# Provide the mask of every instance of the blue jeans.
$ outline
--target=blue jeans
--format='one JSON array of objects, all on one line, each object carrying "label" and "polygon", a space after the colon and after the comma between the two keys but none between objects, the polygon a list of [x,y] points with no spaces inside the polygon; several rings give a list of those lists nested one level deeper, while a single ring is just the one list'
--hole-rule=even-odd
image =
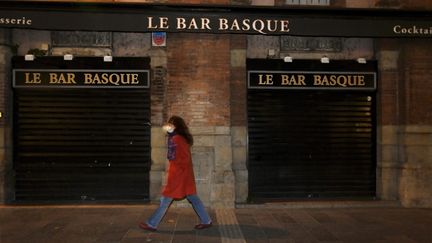
[{"label": "blue jeans", "polygon": [[[150,227],[157,228],[157,227],[171,204],[173,200],[173,198],[172,198],[161,196],[160,201],[160,205],[159,207],[146,222]],[[199,197],[195,194],[194,195],[190,195],[186,196],[186,197],[191,204],[200,219],[201,224],[210,224],[212,221],[210,217],[206,211],[202,202]]]}]

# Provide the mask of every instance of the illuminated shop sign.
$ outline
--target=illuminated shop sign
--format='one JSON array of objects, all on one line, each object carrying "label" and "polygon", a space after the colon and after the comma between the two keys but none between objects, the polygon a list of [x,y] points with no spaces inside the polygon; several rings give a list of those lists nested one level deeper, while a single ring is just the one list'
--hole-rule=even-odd
[{"label": "illuminated shop sign", "polygon": [[[78,13],[68,12],[60,14],[49,12],[44,13],[40,12],[4,12],[0,10],[0,27],[27,28],[63,30],[82,30],[105,31],[123,31],[146,32],[193,32],[216,33],[244,33],[269,35],[288,34],[290,31],[290,18],[281,17],[242,16],[244,17],[222,16],[219,17],[215,16],[199,17],[194,14],[188,14],[188,16],[183,16],[174,14],[166,15],[151,15],[145,14],[141,15],[131,14],[126,19],[124,14],[116,13],[101,13],[94,15],[87,13]],[[107,22],[106,19],[117,19],[120,21]]]},{"label": "illuminated shop sign", "polygon": [[248,71],[248,88],[253,89],[319,89],[352,90],[376,90],[376,73],[372,72],[322,72],[300,71]]},{"label": "illuminated shop sign", "polygon": [[432,36],[432,26],[423,27],[415,25],[406,26],[402,25],[395,25],[393,29],[394,33],[400,35],[412,35],[417,36],[421,35],[428,36],[428,35]]},{"label": "illuminated shop sign", "polygon": [[64,70],[58,69],[51,70],[41,69],[13,69],[13,87],[18,88],[149,88],[149,71],[145,70],[80,70],[68,69]]},{"label": "illuminated shop sign", "polygon": [[428,38],[432,37],[432,16],[428,13],[400,11],[386,12],[378,10],[349,10],[341,11],[262,8],[177,6],[171,5],[166,6],[138,5],[134,7],[119,4],[111,5],[86,4],[82,3],[65,5],[45,3],[38,3],[34,6],[29,3],[14,4],[0,2],[0,27],[13,28],[25,28],[47,30],[95,31],[146,32],[178,32],[201,33],[234,34],[280,35],[301,36],[366,37],[419,37]]}]

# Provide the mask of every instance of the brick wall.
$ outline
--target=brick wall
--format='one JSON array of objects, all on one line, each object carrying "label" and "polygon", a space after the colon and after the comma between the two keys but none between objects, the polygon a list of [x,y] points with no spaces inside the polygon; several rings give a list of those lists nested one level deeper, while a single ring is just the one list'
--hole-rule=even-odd
[{"label": "brick wall", "polygon": [[408,41],[398,40],[379,40],[377,47],[381,56],[379,71],[380,76],[379,85],[380,105],[379,109],[381,113],[379,122],[383,125],[429,125],[432,120],[432,111],[427,104],[432,104],[432,97],[429,92],[432,88],[432,70],[432,49],[428,40],[412,40]]},{"label": "brick wall", "polygon": [[398,40],[387,39],[383,39],[376,41],[379,61],[379,81],[378,90],[379,88],[378,97],[378,124],[383,125],[398,125],[403,114],[403,109],[401,109],[399,105],[403,105],[402,98],[399,94],[404,85],[403,78],[403,70],[400,70],[399,66],[400,54],[400,45]]},{"label": "brick wall", "polygon": [[401,162],[403,162],[400,181],[400,200],[403,205],[409,207],[425,207],[432,208],[432,127],[432,110],[430,106],[432,103],[431,88],[432,90],[432,48],[430,44],[430,40],[417,39],[404,41],[401,49],[402,55],[401,64],[401,68],[404,72],[404,88],[401,96],[404,97],[403,109],[405,114],[400,135],[401,151]]},{"label": "brick wall", "polygon": [[174,34],[169,34],[168,41],[168,68],[166,101],[167,107],[167,117],[175,114],[184,117],[190,126],[229,126],[230,122],[230,93],[229,89],[230,71],[230,40],[229,35],[193,34]]},{"label": "brick wall", "polygon": [[247,87],[246,82],[246,59],[247,37],[244,35],[231,35],[231,98],[231,126],[245,126],[247,118],[246,109],[247,111],[246,104]]},{"label": "brick wall", "polygon": [[432,2],[429,0],[399,0],[401,7],[405,8],[416,9],[432,9]]},{"label": "brick wall", "polygon": [[405,77],[406,115],[406,123],[412,125],[414,124],[419,125],[431,125],[432,117],[432,107],[431,109],[432,99],[431,93],[432,87],[432,48],[430,44],[430,40],[413,40],[408,42],[404,46],[404,55],[403,59],[404,61]]},{"label": "brick wall", "polygon": [[399,98],[397,95],[397,85],[399,81],[399,72],[393,70],[389,71],[383,71],[380,75],[380,79],[379,79],[381,87],[380,92],[381,101],[379,109],[380,109],[380,117],[381,115],[380,123],[384,125],[393,125],[398,124],[398,118],[399,110],[398,108]]}]

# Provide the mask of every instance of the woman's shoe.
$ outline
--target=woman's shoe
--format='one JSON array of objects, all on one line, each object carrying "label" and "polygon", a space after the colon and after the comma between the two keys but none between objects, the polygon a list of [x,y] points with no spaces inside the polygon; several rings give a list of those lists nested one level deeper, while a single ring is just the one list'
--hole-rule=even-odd
[{"label": "woman's shoe", "polygon": [[195,225],[194,229],[195,227],[195,229],[199,229],[199,230],[208,228],[212,226],[212,223],[207,224],[203,224],[202,223]]},{"label": "woman's shoe", "polygon": [[145,230],[153,232],[157,230],[157,229],[150,226],[145,223],[142,223],[142,221],[139,225],[140,228]]}]

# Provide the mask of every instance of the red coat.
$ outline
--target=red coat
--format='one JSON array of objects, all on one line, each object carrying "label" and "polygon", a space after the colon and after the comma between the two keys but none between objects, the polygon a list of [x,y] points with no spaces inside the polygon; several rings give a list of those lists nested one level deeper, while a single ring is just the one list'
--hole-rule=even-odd
[{"label": "red coat", "polygon": [[169,152],[173,153],[175,154],[168,155],[169,159],[169,166],[168,170],[167,183],[162,193],[163,196],[172,198],[179,199],[183,198],[188,195],[196,194],[196,188],[191,154],[190,149],[190,145],[186,141],[181,135],[175,135],[170,137],[171,141],[169,141]]}]

